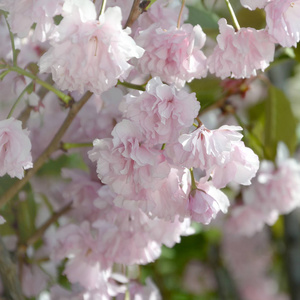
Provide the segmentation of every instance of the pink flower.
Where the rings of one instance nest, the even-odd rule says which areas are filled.
[[[205,224],[209,224],[216,216],[220,210],[225,214],[229,205],[229,201],[227,197],[224,193],[217,189],[212,185],[206,182],[207,183],[199,183],[196,190],[194,190],[190,193],[189,204],[189,210],[191,215],[191,219],[194,221]]]
[[[138,32],[148,29],[151,25],[156,24],[156,26],[166,30],[172,26],[177,26],[178,17],[182,4],[180,0],[161,0],[155,2],[149,7],[145,13],[141,14],[137,20],[133,25],[133,31],[135,31],[136,27]],[[183,12],[181,19],[181,25],[187,20],[188,16],[188,10],[185,6]]]
[[[93,161],[97,161],[97,173],[102,182],[109,185],[115,193],[131,198],[135,198],[142,189],[158,189],[161,179],[166,177],[169,173],[170,169],[161,151],[149,147],[144,143],[144,138],[136,125],[129,120],[124,120],[117,124],[112,132],[113,139],[94,140],[94,150],[89,151],[89,158]]]
[[[206,37],[199,25],[194,27],[190,24],[184,24],[182,27],[178,28],[174,26],[169,28],[166,30],[158,28],[155,24],[142,32],[140,34],[136,39],[137,44],[147,50],[138,62],[138,66],[142,73],[148,74],[149,73],[153,76],[159,76],[161,80],[169,84],[175,84],[178,89],[182,88],[187,80],[189,82],[195,78],[205,77],[207,73],[206,58],[201,49],[205,43]]]
[[[300,191],[300,164],[294,159],[290,158],[277,163],[277,169],[271,161],[263,161],[259,171],[253,183],[244,193],[245,202],[253,207],[255,207],[261,211],[266,213],[275,209],[280,214],[286,214],[294,210],[295,208],[300,206],[300,201],[299,197]]]
[[[243,128],[236,126],[223,126],[216,130],[209,130],[203,125],[190,134],[184,134],[179,137],[178,144],[171,145],[166,147],[166,154],[175,164],[178,163],[188,168],[194,167],[206,171],[207,178],[211,175],[213,184],[218,188],[221,188],[231,181],[246,185],[251,184],[250,179],[254,177],[259,166],[259,162],[258,158],[250,148],[247,148],[241,140],[242,136],[238,131]]]
[[[300,0],[287,0],[283,1],[279,0],[273,0],[265,7],[266,15],[266,19],[268,32],[277,43],[284,47],[296,47],[296,43],[300,41],[300,26],[299,22],[300,16]]]
[[[93,3],[88,0],[73,3],[71,0],[67,0],[64,5],[64,17],[57,29],[57,37],[51,42],[52,46],[41,58],[40,63],[40,72],[51,72],[54,80],[61,89],[72,91],[76,90],[82,93],[86,90],[99,94],[117,84],[118,79],[123,80],[130,70],[131,66],[128,62],[133,57],[139,58],[144,53],[143,49],[137,46],[134,41],[129,35],[130,29],[123,30],[121,23],[121,11],[119,7],[109,8],[100,16],[99,21],[96,18],[96,11]]]
[[[126,102],[122,103],[121,110],[122,108],[124,117],[129,119],[139,126],[142,132],[145,136],[148,143],[159,144],[176,141],[183,130],[192,126],[195,117],[197,117],[200,105],[196,98],[194,93],[189,95],[185,90],[177,91],[174,86],[170,86],[163,84],[159,78],[155,77],[149,81],[146,88],[146,92],[141,93],[136,96],[129,94],[126,98]]]
[[[273,61],[275,48],[274,43],[270,41],[268,34],[265,30],[260,30],[258,31],[252,28],[242,28],[236,32],[232,26],[227,24],[228,23],[223,17],[219,22],[220,33],[217,38],[218,44],[215,48],[212,54],[208,59],[208,66],[210,72],[223,79],[230,76],[237,78],[241,78],[250,77],[256,74],[256,70],[260,70],[264,71],[268,67],[270,62]]]
[[[145,281],[145,285],[142,285],[134,281],[129,283],[129,289],[130,299],[143,300],[141,299],[157,300],[161,300],[162,298],[157,287],[156,286],[149,277]],[[122,298],[117,298],[117,300],[120,300],[124,298]]]
[[[37,39],[44,42],[48,38],[55,28],[53,17],[56,15],[61,14],[61,9],[63,0],[23,0],[19,1],[13,0],[2,0],[0,4],[0,8],[9,12],[8,20],[10,24],[12,32],[17,34],[21,37],[26,37],[33,24],[36,23],[34,35]]]
[[[27,130],[23,130],[21,121],[10,118],[5,120],[0,121],[0,176],[7,174],[12,177],[16,177],[20,179],[24,176],[24,169],[33,168],[32,159],[30,151],[31,149],[31,143],[28,134],[29,134]]]
[[[238,205],[232,208],[230,212],[230,217],[227,221],[226,225],[226,229],[230,232],[234,234],[242,235],[247,236],[251,236],[258,232],[262,230],[265,224],[272,225],[277,221],[278,217],[278,213],[274,210],[266,211],[262,211],[251,206],[246,204],[247,205]]]
[[[267,3],[271,1],[272,0],[241,0],[241,4],[245,7],[251,10],[255,10],[257,8],[264,8]]]

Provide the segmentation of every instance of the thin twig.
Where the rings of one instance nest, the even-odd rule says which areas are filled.
[[[43,165],[49,158],[51,154],[57,150],[60,146],[60,142],[63,136],[71,124],[75,117],[82,107],[89,99],[92,95],[92,93],[88,91],[78,102],[73,103],[64,122],[48,146],[35,162],[32,169],[29,169],[22,180],[16,182],[12,187],[8,189],[5,193],[0,199],[0,209],[22,189],[22,188],[30,179]]]
[[[5,290],[10,296],[13,300],[24,300],[24,298],[22,294],[20,283],[17,274],[17,270],[15,265],[11,260],[9,253],[6,248],[0,235],[0,273],[3,285]]]
[[[72,206],[72,202],[66,205],[60,210],[54,213],[36,232],[30,237],[29,237],[27,241],[25,242],[26,246],[28,246],[32,245],[39,240],[39,238],[43,236],[44,232],[54,223],[63,215],[69,211],[70,211]]]
[[[180,12],[178,18],[177,24],[177,28],[180,28],[181,24],[181,19],[183,11],[185,4],[185,0],[182,0],[182,2]]]
[[[137,19],[140,15],[142,13],[146,10],[147,7],[150,3],[150,1],[143,1],[140,5],[140,0],[134,0],[133,3],[132,8],[130,12],[129,16],[125,25],[124,28],[129,27],[133,26],[132,25]]]

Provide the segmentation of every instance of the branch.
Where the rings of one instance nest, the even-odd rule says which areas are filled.
[[[35,162],[32,169],[29,169],[22,180],[18,181],[10,188],[6,191],[0,199],[0,209],[22,189],[22,188],[30,179],[43,165],[49,158],[51,154],[57,150],[60,146],[60,142],[63,136],[71,124],[75,117],[82,107],[89,99],[92,95],[92,93],[88,91],[78,102],[73,103],[64,122],[48,146]]]
[[[34,244],[35,242],[39,240],[39,238],[43,236],[44,232],[54,223],[63,215],[69,211],[70,211],[72,206],[72,202],[66,205],[60,210],[54,213],[38,230],[30,237],[28,239],[25,243],[27,247]]]
[[[150,1],[143,0],[140,4],[140,0],[134,0],[128,19],[124,27],[124,28],[129,27],[133,26],[132,25],[143,12],[146,11],[147,8],[150,3]]]
[[[14,300],[24,300],[24,298],[22,294],[20,283],[18,279],[16,266],[14,264],[11,260],[9,253],[5,247],[5,246],[1,237],[0,235],[0,273],[3,284],[6,292],[10,294],[11,298]]]
[[[300,225],[298,214],[296,211],[288,215],[284,216],[284,227],[285,249],[285,256],[288,279],[288,283],[290,292],[291,300],[296,300],[300,299],[300,271],[299,267],[300,259],[300,238],[299,223]]]

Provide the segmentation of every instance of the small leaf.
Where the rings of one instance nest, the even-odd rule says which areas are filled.
[[[34,233],[36,229],[35,225],[35,221],[37,213],[37,206],[35,201],[33,192],[29,184],[28,184],[22,192],[26,192],[25,200],[19,200],[17,213],[17,217],[18,227],[20,239],[21,241],[25,241]]]
[[[296,147],[297,139],[296,131],[297,123],[296,119],[293,114],[290,102],[285,95],[281,90],[273,86],[271,86],[269,90],[269,95],[265,103],[265,152],[270,160],[274,160],[276,156],[276,151],[278,142],[281,141],[285,143],[289,149],[291,155],[293,155]]]
[[[203,10],[198,9],[191,6],[187,6],[189,10],[189,17],[186,23],[190,23],[194,26],[198,24],[202,27],[203,30],[208,29],[218,30],[218,23],[219,17],[215,14],[213,12],[207,11],[203,9]]]
[[[4,79],[6,75],[10,73],[10,70],[6,70],[1,73],[0,74],[0,80],[3,80]]]

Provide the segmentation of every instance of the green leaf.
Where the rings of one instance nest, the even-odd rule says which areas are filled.
[[[17,215],[18,228],[19,234],[21,241],[26,241],[36,230],[35,223],[37,212],[37,205],[35,201],[33,192],[30,185],[28,184],[23,191],[27,194],[25,200],[19,200],[18,204]]]
[[[252,27],[250,28],[260,29],[265,28],[266,24],[265,18],[265,14],[263,10],[258,9],[254,11],[251,11],[245,8],[243,8],[239,10],[237,14],[237,18],[241,27]]]
[[[297,123],[296,119],[293,114],[291,107],[290,102],[285,95],[281,90],[273,86],[271,86],[269,90],[269,95],[265,103],[265,137],[264,141],[265,147],[265,153],[268,155],[267,159],[275,160],[276,155],[276,151],[278,142],[280,141],[284,142],[287,146],[292,156],[296,148],[297,138],[296,131]]]
[[[3,80],[4,79],[6,75],[10,73],[10,70],[6,70],[1,73],[0,74],[0,80]]]
[[[215,14],[212,12],[203,9],[203,10],[189,6],[187,6],[189,10],[189,17],[186,23],[190,23],[194,26],[198,24],[201,26],[204,31],[208,29],[211,30],[217,30],[218,32],[218,23],[219,17]]]
[[[221,94],[220,79],[209,77],[200,80],[198,79],[193,80],[189,85],[191,89],[191,91],[196,93],[197,100],[200,101],[201,107],[202,110],[208,107],[216,102],[219,98]]]

